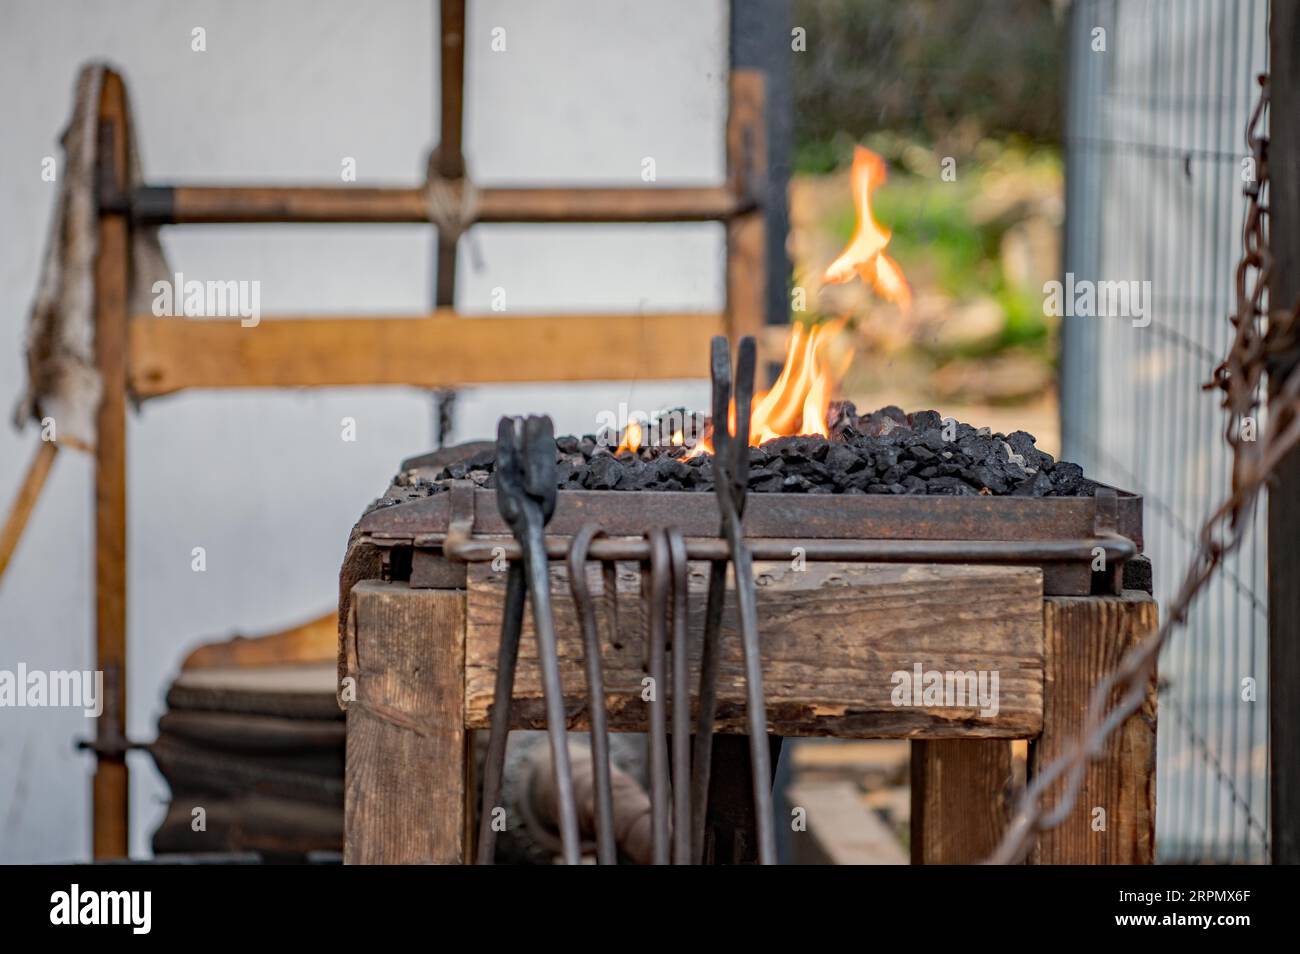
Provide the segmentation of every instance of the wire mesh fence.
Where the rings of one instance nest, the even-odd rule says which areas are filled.
[[[1105,481],[1142,494],[1146,502],[1146,551],[1155,566],[1155,597],[1166,605],[1194,546],[1196,530],[1215,502],[1226,496],[1230,471],[1217,395],[1200,390],[1229,345],[1234,267],[1242,251],[1243,176],[1252,174],[1243,135],[1257,89],[1255,77],[1267,69],[1267,0],[1077,0],[1070,9],[1066,131],[1067,207],[1063,286],[1126,282],[1131,306],[1123,316],[1062,318],[1062,453]],[[1199,601],[1161,658],[1156,855],[1163,862],[1264,862],[1268,849],[1267,780],[1268,751],[1266,543],[1261,506],[1246,541]]]

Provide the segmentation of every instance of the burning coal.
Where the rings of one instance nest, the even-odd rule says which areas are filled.
[[[749,492],[973,496],[1092,496],[1096,487],[1075,463],[1058,462],[1036,447],[1035,438],[1022,430],[1006,435],[943,418],[934,410],[907,414],[893,406],[860,416],[849,402],[834,402],[826,419],[831,436],[795,435],[780,437],[750,449]],[[713,491],[714,481],[711,454],[689,455],[684,447],[643,447],[636,452],[611,453],[594,435],[557,437],[557,485],[564,490],[656,491]],[[486,449],[442,469],[432,481],[416,476],[398,480],[415,496],[447,490],[452,480],[469,480],[482,487],[494,487],[495,450]]]

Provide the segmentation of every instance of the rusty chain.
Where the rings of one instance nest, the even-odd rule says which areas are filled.
[[[1126,652],[1116,670],[1094,687],[1082,731],[1066,745],[1064,753],[1031,779],[1003,838],[988,861],[996,865],[1022,862],[1038,833],[1059,825],[1072,812],[1089,762],[1101,754],[1110,735],[1141,707],[1153,682],[1158,655],[1174,631],[1185,623],[1191,604],[1244,537],[1259,496],[1279,463],[1300,443],[1300,367],[1291,366],[1279,382],[1277,360],[1293,354],[1300,337],[1300,303],[1288,311],[1267,312],[1264,303],[1272,265],[1268,233],[1269,212],[1264,193],[1268,177],[1268,139],[1264,132],[1269,100],[1268,77],[1261,74],[1259,98],[1246,127],[1246,141],[1256,172],[1247,184],[1242,256],[1235,273],[1235,311],[1229,317],[1235,332],[1228,352],[1203,389],[1221,391],[1226,418],[1224,435],[1232,454],[1232,492],[1202,525],[1196,547],[1180,587],[1157,631]],[[1253,424],[1249,437],[1242,434],[1246,420],[1258,421],[1264,377],[1271,367],[1275,372],[1266,428]],[[1048,795],[1061,779],[1065,784],[1053,807],[1045,803]]]

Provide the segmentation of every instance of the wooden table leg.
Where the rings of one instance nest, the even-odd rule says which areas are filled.
[[[1101,757],[1088,766],[1074,809],[1060,826],[1040,834],[1028,860],[1036,864],[1148,864],[1154,861],[1154,834],[1156,767],[1156,683],[1153,675],[1143,707],[1112,735]],[[1031,743],[1028,770],[1031,775],[1061,753],[1062,746],[1079,732],[1092,691],[1101,678],[1115,670],[1123,653],[1158,627],[1157,605],[1148,594],[1129,590],[1121,596],[1051,597],[1044,602],[1045,643],[1044,729],[1040,738]],[[1047,804],[1054,804],[1054,788]]]
[[[986,859],[1005,830],[1012,806],[1012,741],[999,739],[958,739],[950,740],[914,740],[911,746],[911,864],[974,864]]]
[[[356,679],[356,697],[347,708],[345,835],[345,863],[464,863],[469,857],[471,764],[464,718],[465,590],[410,589],[406,584],[369,580],[356,585],[351,593],[349,675]]]

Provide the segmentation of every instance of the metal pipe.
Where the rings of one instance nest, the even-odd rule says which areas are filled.
[[[604,533],[596,524],[587,524],[575,535],[568,557],[570,586],[583,637],[587,675],[595,797],[598,864],[613,865],[617,863],[617,857],[607,717],[604,687],[601,646],[595,611],[587,583],[586,571],[587,553],[591,540]],[[605,585],[608,592],[615,584],[612,564],[603,564],[606,570]]]
[[[423,187],[384,188],[324,186],[187,186],[149,185],[124,193],[105,193],[100,205],[104,211],[129,212],[136,225],[297,223],[429,224],[428,195]],[[472,218],[473,223],[555,223],[724,221],[755,209],[755,201],[738,197],[727,186],[686,188],[478,188]]]
[[[715,481],[724,530],[730,546],[746,676],[747,714],[751,760],[751,775],[760,864],[773,865],[777,861],[771,785],[772,780],[762,677],[762,662],[758,628],[757,603],[751,558],[744,537],[741,521],[744,509],[749,465],[748,441],[753,384],[756,362],[756,344],[753,336],[745,336],[739,341],[734,382],[736,413],[735,433],[729,440],[730,461],[723,475]],[[721,350],[729,356],[726,338],[714,338],[715,354]]]
[[[668,686],[666,659],[667,600],[669,589],[669,551],[664,529],[655,528],[646,533],[650,551],[648,582],[643,571],[643,597],[646,605],[648,632],[646,670],[650,680],[649,718],[650,736],[649,766],[651,779],[652,829],[652,864],[667,865],[670,859],[669,848],[670,788],[667,743],[667,717],[665,696]]]
[[[758,538],[747,541],[751,557],[756,560],[789,560],[798,554],[808,561],[963,563],[1030,565],[1064,562],[1092,562],[1099,547],[1109,563],[1121,562],[1135,556],[1138,550],[1130,539],[1117,534],[1064,540],[1001,541],[986,540],[935,540]],[[443,540],[444,555],[463,562],[490,562],[502,549],[507,559],[519,558],[518,545],[503,537],[477,537],[461,540]],[[644,538],[620,538],[593,539],[588,559],[603,561],[644,561],[649,559],[649,546]],[[688,559],[699,561],[727,560],[730,547],[725,539],[686,538]],[[547,536],[545,546],[549,559],[564,559],[568,551],[569,537]]]
[[[666,531],[672,578],[672,624],[671,647],[672,682],[672,752],[673,804],[672,859],[674,865],[691,864],[692,813],[691,785],[690,693],[688,679],[688,600],[689,566],[684,539],[678,530],[669,527]]]
[[[526,584],[522,563],[515,559],[509,565],[503,615],[502,636],[499,644],[488,747],[485,758],[483,792],[480,813],[476,864],[489,865],[494,864],[497,829],[495,811],[500,810],[506,752],[510,722],[510,711],[525,604]]]

